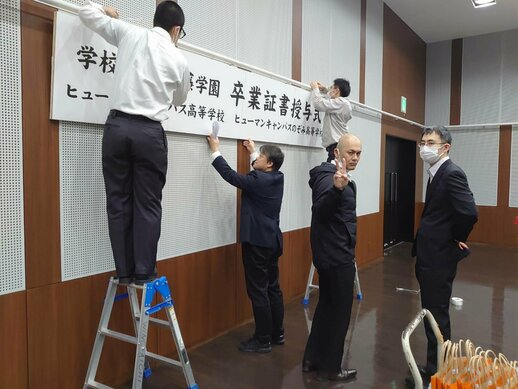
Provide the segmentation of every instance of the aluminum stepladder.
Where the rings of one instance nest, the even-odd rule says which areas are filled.
[[[189,389],[199,389],[195,382],[190,364],[177,319],[168,283],[166,277],[163,276],[142,286],[133,284],[121,285],[127,287],[127,294],[116,296],[119,281],[112,276],[110,279],[98,328],[83,389],[91,388],[112,389],[96,381],[95,380],[105,338],[109,337],[137,345],[133,377],[132,389],[142,389],[143,379],[152,374],[147,358],[152,358],[176,367],[181,367]],[[170,327],[179,357],[179,361],[172,359],[147,351],[147,343],[149,323]],[[108,326],[114,302],[125,297],[129,297],[136,337],[108,329]],[[149,316],[165,308],[165,311],[168,321],[157,319]],[[153,307],[152,304],[154,297],[157,293],[162,297],[162,302]],[[140,309],[138,301],[137,289],[142,289],[142,299]]]
[[[319,289],[319,286],[313,283],[314,274],[315,270],[313,263],[311,263],[310,271],[309,274],[306,288],[304,297],[302,303],[304,305],[309,305],[309,298],[310,294],[313,289]],[[356,296],[358,300],[363,300],[363,295],[361,289],[356,261],[356,259],[354,260],[355,272],[355,277],[354,284],[356,292]]]

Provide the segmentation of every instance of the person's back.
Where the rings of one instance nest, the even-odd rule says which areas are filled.
[[[240,242],[247,242],[264,247],[271,247],[276,242],[279,246],[282,235],[279,225],[281,205],[282,203],[284,183],[284,176],[282,172],[278,170],[267,172],[253,170],[248,174],[256,179],[253,187],[243,188],[242,193],[241,219],[240,230]],[[273,241],[272,237],[277,237]]]
[[[171,2],[163,2],[156,10],[153,29],[147,29],[127,23],[107,14],[109,7],[101,7],[95,4],[84,6],[79,13],[79,17],[85,25],[100,35],[109,43],[118,48],[116,65],[112,92],[110,98],[110,108],[129,114],[141,115],[156,121],[162,121],[168,118],[168,112],[172,105],[178,106],[184,102],[190,89],[190,74],[185,57],[176,46],[172,38],[170,31],[173,26],[170,14],[171,10],[166,9]]]
[[[185,58],[176,47],[177,41],[185,34],[183,28],[185,20],[182,8],[173,1],[167,0],[158,4],[153,21],[154,28],[149,30],[118,20],[118,13],[114,8],[90,2],[79,10],[79,17],[84,24],[118,49],[113,88],[110,98],[110,112],[106,121],[102,142],[102,162],[107,204],[108,224],[117,275],[120,283],[134,282],[140,284],[148,283],[156,277],[156,257],[162,214],[161,199],[167,175],[168,153],[167,137],[161,123],[169,117],[168,112],[172,105],[180,105],[185,101],[190,87],[190,74]]]
[[[166,112],[173,102],[172,97],[175,91],[179,89],[182,85],[189,86],[189,73],[186,69],[187,61],[181,52],[172,43],[168,33],[160,27],[156,27],[151,30],[135,27],[122,37],[118,47],[118,61],[130,65],[123,69],[119,69],[115,74],[115,79],[112,97],[114,103],[112,107],[127,113],[138,114],[148,117],[156,117],[163,120],[167,118]],[[138,85],[138,90],[128,90],[128,85]],[[175,100],[180,100],[177,92]]]

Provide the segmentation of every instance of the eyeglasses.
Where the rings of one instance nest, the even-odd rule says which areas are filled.
[[[186,33],[183,27],[181,27],[179,35],[179,39],[183,39],[186,35]]]
[[[427,142],[422,141],[418,143],[418,147],[422,148],[423,147],[425,146],[432,147],[436,145],[442,145],[447,144],[444,142],[438,143],[434,141],[425,141]]]

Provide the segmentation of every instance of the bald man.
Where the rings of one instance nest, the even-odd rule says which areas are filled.
[[[360,159],[362,148],[361,141],[351,133],[341,136],[334,151],[335,161],[325,162],[311,170],[309,184],[312,190],[311,244],[314,264],[319,274],[319,297],[303,359],[302,368],[303,372],[317,371],[317,381],[345,381],[354,378],[358,372],[354,369],[341,369],[345,339],[351,314],[355,273],[356,213],[356,186],[347,172],[355,169]]]

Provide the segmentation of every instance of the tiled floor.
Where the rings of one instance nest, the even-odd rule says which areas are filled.
[[[252,322],[189,352],[195,378],[201,389],[236,389],[327,388],[404,388],[404,378],[407,372],[400,339],[402,331],[420,309],[418,296],[407,292],[396,292],[397,287],[412,289],[418,288],[414,275],[414,262],[409,256],[410,246],[403,243],[387,252],[384,262],[361,271],[360,278],[364,298],[361,302],[355,301],[344,356],[344,366],[358,369],[357,380],[344,384],[320,383],[315,380],[314,373],[301,373],[301,360],[308,333],[307,317],[311,318],[318,297],[315,291],[311,296],[309,308],[305,309],[298,300],[286,306],[286,345],[275,347],[270,354],[242,354],[236,347],[240,340],[247,338],[253,331]],[[454,295],[464,298],[462,309],[458,310],[451,306],[452,332],[454,339],[469,338],[478,345],[503,353],[510,359],[518,359],[518,249],[472,244],[472,255],[460,263],[454,287]],[[183,388],[187,386],[180,371],[167,367],[154,368],[153,376],[145,382],[144,388],[162,389]],[[419,362],[424,362],[425,342],[424,329],[418,328],[412,337],[413,352]]]

